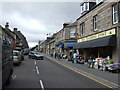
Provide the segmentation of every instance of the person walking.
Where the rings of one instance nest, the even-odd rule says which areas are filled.
[[[74,63],[77,63],[77,55],[78,55],[75,51],[73,55]]]
[[[93,63],[94,57],[91,55],[88,61],[88,67],[92,67],[93,69],[94,65],[94,61]]]
[[[58,56],[57,54],[58,57],[58,61],[60,58],[60,53],[58,53]]]

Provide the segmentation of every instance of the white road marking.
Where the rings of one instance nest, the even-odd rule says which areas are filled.
[[[15,79],[16,77],[16,75],[13,75],[12,78]]]
[[[40,82],[40,87],[41,85],[42,90],[44,90],[44,86],[42,80],[38,81]]]
[[[35,60],[35,65],[37,65],[36,61]]]
[[[37,66],[36,65],[37,74],[39,74],[39,71]]]

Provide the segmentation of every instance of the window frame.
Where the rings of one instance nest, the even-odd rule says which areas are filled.
[[[98,15],[94,15],[96,16],[93,16],[93,31],[97,31],[98,29]]]
[[[75,32],[76,32],[76,30],[75,27],[72,27],[70,28],[70,38],[75,38]],[[74,32],[72,31],[74,29]],[[73,34],[72,36],[71,34]],[[72,32],[71,32],[72,31]]]
[[[84,2],[81,6],[81,13],[82,13],[89,10],[89,2]],[[86,7],[87,5],[87,9]]]
[[[63,39],[66,39],[66,30],[64,28],[63,33]]]
[[[85,23],[84,22],[80,24],[80,35],[83,36],[84,36],[85,32]]]
[[[118,3],[117,3],[113,5],[112,8],[112,22],[113,24],[117,24],[119,20],[118,15],[119,11],[118,13]],[[115,9],[115,5],[116,7],[116,11],[114,11]],[[115,19],[115,17],[116,18],[116,22]],[[115,16],[116,13],[116,17]]]

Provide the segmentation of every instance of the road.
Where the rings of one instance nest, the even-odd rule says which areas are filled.
[[[77,73],[65,67],[54,62],[47,58],[44,58],[44,60],[40,60],[28,59],[28,57],[26,56],[24,61],[22,61],[22,62],[19,66],[15,66],[14,69],[14,75],[13,73],[11,84],[8,86],[6,86],[2,89],[4,90],[8,88],[42,88],[42,90],[46,89],[47,88],[108,88],[108,87],[93,80]]]

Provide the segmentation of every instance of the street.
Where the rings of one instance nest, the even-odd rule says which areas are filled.
[[[84,76],[74,72],[56,63],[45,57],[44,60],[40,60],[28,59],[27,55],[26,57],[25,55],[25,60],[19,65],[21,66],[15,66],[14,69],[14,73],[12,77],[13,80],[12,80],[10,85],[8,86],[6,86],[2,89],[5,90],[7,88],[42,88],[43,90],[49,88],[108,88],[108,87],[88,78]]]

